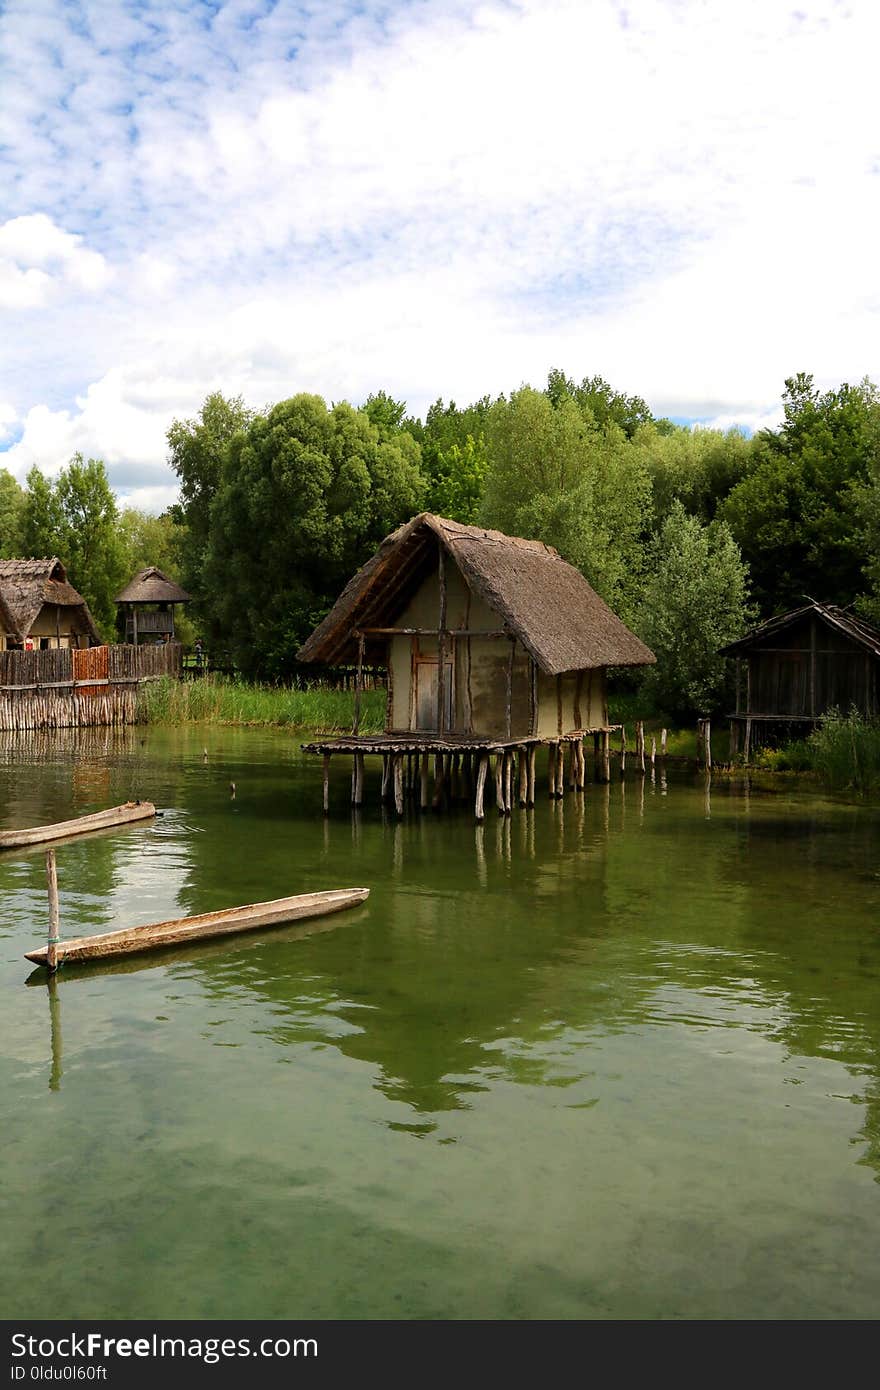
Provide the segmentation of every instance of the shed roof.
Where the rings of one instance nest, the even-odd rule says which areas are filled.
[[[56,605],[80,610],[84,629],[97,643],[100,638],[85,600],[68,581],[65,567],[56,557],[41,559],[0,559],[0,615],[6,626],[6,631],[17,640],[24,641],[44,605]]]
[[[156,603],[160,602],[183,603],[190,601],[191,596],[177,584],[170,580],[158,567],[148,567],[137,574],[117,596],[114,603]]]
[[[840,632],[874,655],[880,658],[880,630],[864,620],[835,605],[824,605],[811,600],[808,604],[767,620],[736,641],[720,649],[723,654],[740,655],[752,648],[761,645],[789,627],[806,617],[814,615],[830,627]]]
[[[353,634],[356,629],[391,624],[412,592],[436,563],[436,542],[451,555],[472,591],[494,610],[547,674],[599,667],[650,665],[655,656],[621,621],[581,575],[552,548],[541,542],[511,537],[496,531],[462,524],[423,512],[387,537],[370,560],[351,579],[331,611],[296,654],[299,661],[334,663],[355,657]]]

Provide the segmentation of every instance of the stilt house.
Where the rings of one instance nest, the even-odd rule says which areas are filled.
[[[56,557],[44,559],[0,559],[0,650],[42,650],[62,648],[86,648],[101,642],[87,603],[68,581],[65,567]]]
[[[731,745],[734,750],[743,732],[743,752],[748,756],[755,728],[784,724],[815,725],[834,707],[846,713],[854,707],[867,719],[880,716],[880,630],[839,607],[813,602],[768,620],[722,650],[737,659],[737,703],[731,718]]]
[[[153,565],[138,573],[114,600],[119,610],[123,641],[137,646],[140,642],[175,641],[174,605],[190,603],[190,595]]]
[[[546,545],[423,513],[390,535],[344,590],[334,607],[296,655],[300,662],[385,666],[389,676],[384,734],[360,736],[357,711],[351,737],[306,746],[311,751],[395,754],[502,751],[545,743],[581,742],[585,734],[608,730],[606,675],[608,667],[653,664],[654,656],[606,605],[579,572]]]

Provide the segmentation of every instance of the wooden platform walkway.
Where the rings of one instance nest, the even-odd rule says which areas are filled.
[[[583,790],[587,776],[583,740],[593,735],[597,780],[610,781],[610,735],[621,726],[611,724],[598,729],[569,731],[549,739],[533,735],[511,738],[425,731],[388,731],[372,735],[356,734],[321,738],[302,745],[303,751],[323,755],[323,814],[329,814],[329,761],[335,753],[353,756],[351,802],[356,808],[364,803],[365,756],[382,756],[381,800],[393,802],[398,815],[403,815],[406,798],[416,799],[421,810],[437,809],[446,804],[473,799],[476,821],[485,819],[485,799],[490,760],[493,756],[496,805],[500,814],[510,814],[515,798],[522,808],[535,805],[537,749],[548,747],[549,796],[562,797],[566,780],[566,752],[568,756],[568,783],[571,788]]]

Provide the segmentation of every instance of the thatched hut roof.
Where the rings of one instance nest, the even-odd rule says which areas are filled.
[[[114,600],[116,604],[177,603],[185,603],[191,601],[191,596],[156,567],[148,567],[136,575]]]
[[[472,592],[486,602],[533,657],[541,670],[550,675],[596,667],[650,665],[655,656],[617,617],[580,574],[550,546],[478,527],[465,525],[423,512],[388,536],[371,559],[353,577],[330,612],[297,653],[298,661],[334,664],[354,659],[357,647],[352,634],[359,628],[391,626],[411,595],[436,564],[438,541],[454,560]]]
[[[55,605],[76,610],[75,627],[98,643],[100,638],[85,600],[69,583],[64,565],[55,557],[43,559],[0,559],[0,617],[4,623],[6,632],[17,641],[24,641],[44,606]]]
[[[814,615],[830,628],[849,638],[856,644],[875,656],[880,657],[880,630],[852,613],[834,605],[825,605],[813,601],[803,606],[767,620],[736,641],[720,649],[723,654],[740,656],[752,649],[770,641],[780,633],[808,616]]]

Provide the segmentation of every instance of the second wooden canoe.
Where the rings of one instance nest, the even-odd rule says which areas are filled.
[[[175,919],[123,929],[103,934],[61,940],[57,946],[57,964],[106,959],[224,935],[251,931],[305,918],[334,913],[362,902],[370,895],[368,888],[351,888],[308,893],[265,902],[224,909],[191,917]],[[47,965],[48,946],[26,953],[26,959],[41,965]]]
[[[0,831],[0,850],[36,845],[150,818],[155,817],[156,809],[152,803],[145,801],[132,801],[125,804],[58,823],[22,829]]]

